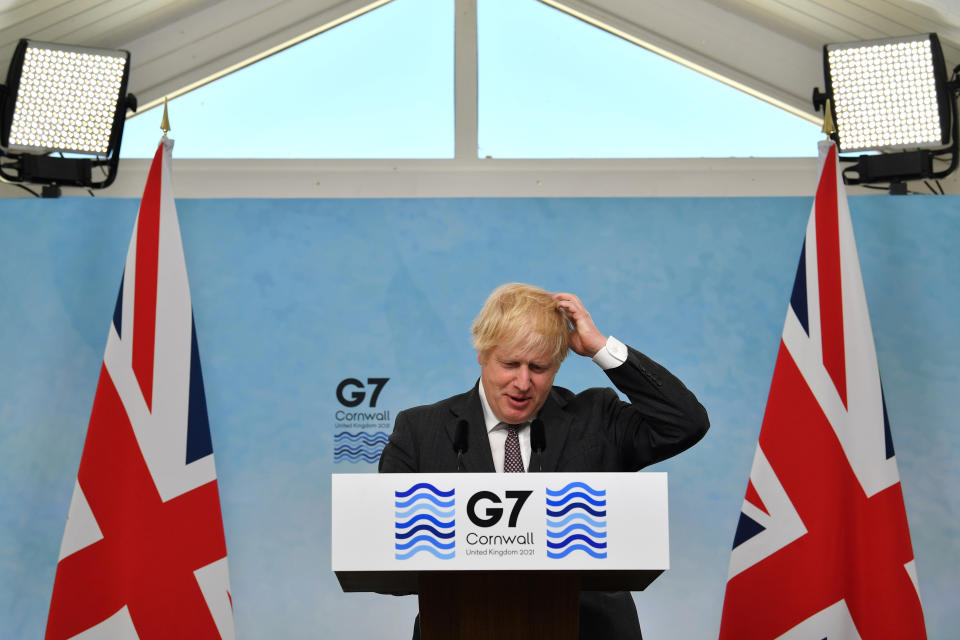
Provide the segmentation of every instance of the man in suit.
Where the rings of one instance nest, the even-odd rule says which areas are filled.
[[[646,356],[599,331],[579,298],[571,293],[550,293],[526,284],[506,284],[494,290],[471,327],[481,370],[480,380],[471,390],[428,406],[417,407],[400,412],[379,464],[380,472],[469,472],[538,471],[635,471],[684,451],[702,438],[709,426],[706,410],[675,376]],[[580,639],[641,639],[635,603],[629,593],[582,592],[580,610]],[[568,351],[593,359],[630,402],[623,402],[611,388],[593,388],[577,393],[553,385],[554,378]],[[541,451],[532,451],[529,424],[536,418],[542,419],[547,446]],[[468,423],[466,452],[460,458],[453,447],[459,421]]]

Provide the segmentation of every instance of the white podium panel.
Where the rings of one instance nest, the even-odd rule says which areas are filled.
[[[392,583],[379,589],[403,590],[415,584],[416,571],[566,571],[609,576],[638,571],[651,572],[654,577],[669,567],[667,473],[529,473],[515,474],[457,474],[333,474],[332,479],[332,566],[345,590],[359,590],[353,578],[379,573],[394,575]]]

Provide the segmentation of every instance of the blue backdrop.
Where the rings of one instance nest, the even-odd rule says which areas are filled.
[[[374,471],[374,464],[334,461],[334,433],[348,428],[376,432],[403,407],[435,400],[468,388],[479,373],[467,328],[489,291],[505,281],[523,281],[579,294],[602,331],[611,333],[667,365],[696,393],[711,415],[712,428],[706,439],[684,455],[655,467],[670,472],[672,569],[637,598],[643,628],[649,638],[716,638],[732,539],[748,477],[812,197],[806,198],[266,200],[178,200],[220,485],[238,635],[243,638],[406,638],[416,599],[341,593],[329,566],[329,473]],[[0,637],[42,637],[61,540],[107,334],[138,202],[130,199],[69,199],[57,201],[2,200],[0,213]],[[956,573],[960,564],[960,443],[955,426],[960,410],[959,331],[960,197],[851,197],[854,225],[917,561],[922,600],[931,639],[952,637],[960,626]],[[607,383],[595,366],[574,356],[563,365],[557,383],[575,389]],[[363,403],[351,409],[337,401],[337,385],[351,377],[368,387]],[[370,378],[389,378],[372,408]],[[370,421],[355,412],[390,412]]]

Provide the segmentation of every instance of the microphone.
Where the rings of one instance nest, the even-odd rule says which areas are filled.
[[[542,471],[542,453],[546,448],[545,430],[543,421],[539,418],[535,418],[531,424],[530,439],[532,452],[537,454],[538,471]]]
[[[453,448],[457,455],[457,471],[462,471],[462,455],[467,452],[469,447],[468,438],[469,423],[462,418],[456,425]]]

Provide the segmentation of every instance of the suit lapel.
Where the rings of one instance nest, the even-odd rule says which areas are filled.
[[[467,420],[469,425],[468,438],[468,450],[463,456],[463,472],[495,472],[495,468],[489,442],[489,438],[486,430],[482,407],[479,397],[479,388],[476,384],[471,391],[465,396],[463,402],[452,405],[450,409],[453,415],[446,428],[452,446],[455,436],[456,426],[460,419]]]
[[[566,402],[552,390],[538,416],[544,422],[545,441],[546,445],[542,455],[542,471],[547,472],[562,471],[558,468],[559,458],[570,430],[570,426],[573,419],[564,409]]]

